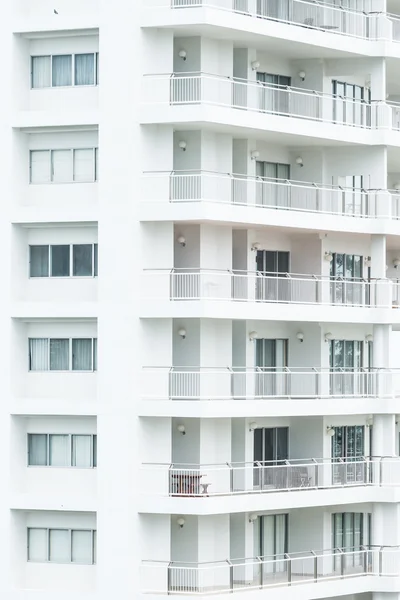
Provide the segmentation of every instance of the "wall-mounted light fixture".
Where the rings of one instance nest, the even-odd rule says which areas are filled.
[[[257,429],[257,422],[250,422],[249,425],[249,431],[252,432],[256,429]]]
[[[333,258],[333,253],[330,251],[325,251],[324,255],[324,259],[329,262],[332,262]]]
[[[368,428],[373,426],[373,416],[371,415],[370,414],[366,420],[366,425]]]
[[[396,270],[400,265],[400,260],[399,258],[395,258],[393,261],[393,265]]]
[[[255,331],[251,331],[249,334],[249,340],[252,341],[258,337],[258,333]]]
[[[258,70],[260,66],[260,62],[258,61],[254,61],[251,63],[251,67],[253,71],[257,71]]]
[[[187,57],[187,52],[183,49],[179,51],[179,57],[184,61],[186,61]]]
[[[364,258],[364,262],[366,267],[371,267],[371,258],[372,257],[368,256]]]
[[[369,335],[366,335],[365,340],[368,344],[369,343],[373,342],[373,336],[372,334],[367,334]]]
[[[298,332],[296,335],[296,337],[299,341],[300,342],[302,343],[304,340],[304,334],[302,332]]]
[[[334,338],[333,334],[330,332],[329,332],[325,334],[324,338],[326,342],[333,340]]]
[[[296,161],[296,163],[299,167],[303,167],[304,165],[302,157],[298,156],[300,157],[297,157],[295,163]]]
[[[181,327],[178,331],[178,335],[183,339],[187,338],[186,337],[186,329],[182,328]]]
[[[177,523],[181,529],[182,529],[185,523],[185,519],[182,517],[180,517],[177,519]]]
[[[394,188],[396,191],[400,191],[400,182],[399,182],[395,184],[394,183]]]
[[[260,152],[257,150],[253,150],[251,153],[251,160],[255,160],[260,157]]]
[[[179,147],[182,151],[186,151],[187,145],[186,141],[182,140],[179,143]]]
[[[177,427],[178,432],[182,434],[182,435],[186,435],[186,430],[184,425],[183,424],[179,424]]]
[[[298,75],[301,80],[304,81],[306,77],[306,72],[302,70],[303,71],[299,71]]]
[[[330,436],[330,437],[334,437],[335,433],[335,427],[331,425],[326,427],[326,434]]]
[[[249,517],[249,523],[254,524],[254,522],[258,519],[258,515],[256,514],[250,514]]]
[[[260,242],[257,242],[257,241],[253,243],[252,242],[251,251],[258,251],[261,247],[261,246]]]
[[[181,236],[178,236],[177,240],[179,244],[183,247],[187,246],[186,245],[186,239],[183,235],[179,235]]]

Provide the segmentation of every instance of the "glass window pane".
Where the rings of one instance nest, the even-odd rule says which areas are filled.
[[[51,152],[52,160],[52,181],[58,183],[72,182],[72,155],[71,150],[54,150]]]
[[[56,245],[51,247],[51,277],[68,277],[70,274],[70,245]]]
[[[75,57],[75,85],[94,85],[95,81],[95,59],[94,54],[76,54]]]
[[[92,564],[93,561],[92,556],[92,531],[85,531],[73,530],[72,533],[72,562],[76,563],[85,564]]]
[[[72,55],[56,55],[52,57],[52,85],[56,87],[57,86],[72,86]]]
[[[50,553],[49,559],[51,562],[66,563],[71,561],[70,550],[70,532],[67,530],[51,529],[49,533],[50,549],[49,555]]]
[[[36,150],[30,152],[30,161],[31,183],[48,183],[51,181],[50,172],[50,152],[47,150]]]
[[[51,83],[51,60],[50,56],[39,56],[35,57],[32,57],[32,88],[43,88],[50,87]]]
[[[52,466],[61,467],[65,467],[70,466],[69,438],[68,435],[50,435],[49,440],[49,464]]]
[[[69,370],[69,339],[50,339],[50,370]]]
[[[91,468],[91,453],[92,437],[89,435],[72,435],[72,467]]]
[[[93,564],[96,564],[97,562],[97,530],[93,531]]]
[[[99,150],[97,147],[95,150],[95,181],[98,181],[99,179]]]
[[[93,149],[75,149],[74,152],[74,182],[94,182],[94,158]]]
[[[94,244],[94,276],[97,277],[98,275],[98,244]]]
[[[92,339],[72,339],[72,370],[87,371],[92,371]]]
[[[48,550],[47,545],[47,529],[41,528],[28,528],[28,560],[32,561],[41,562],[46,562],[48,557],[47,554]]]
[[[30,277],[49,277],[49,246],[30,246]]]
[[[80,244],[73,246],[73,276],[92,276],[92,254],[93,244]]]
[[[94,338],[93,341],[93,370],[96,371],[97,371],[97,356],[98,342],[97,338]]]
[[[29,340],[29,371],[46,371],[49,369],[48,338],[34,338]]]
[[[334,515],[334,548],[342,548],[343,546],[343,514],[341,513],[337,513],[335,514]]]
[[[31,466],[47,466],[47,434],[28,434],[28,464]]]
[[[97,467],[97,435],[94,435],[93,438],[93,467]]]

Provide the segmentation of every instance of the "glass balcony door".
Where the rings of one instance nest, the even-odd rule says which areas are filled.
[[[330,344],[330,367],[331,371],[330,382],[330,394],[337,396],[356,395],[362,393],[364,381],[362,376],[363,374],[359,372],[363,364],[363,342],[359,341],[345,340],[332,340]]]
[[[363,283],[363,257],[358,255],[354,255],[339,253],[334,253],[330,264],[331,292],[331,302],[335,304],[343,304],[360,306],[364,304],[368,301],[367,289]]]
[[[283,396],[287,395],[288,389],[288,384],[287,373],[284,372],[284,368],[287,367],[288,351],[288,340],[282,339],[256,339],[256,354],[255,358],[256,374],[256,394],[258,397],[279,396]]]
[[[338,484],[342,485],[358,483],[367,483],[368,479],[365,465],[359,462],[361,458],[365,456],[365,430],[364,426],[339,426],[334,428],[334,434],[332,441],[331,455],[334,462],[332,475],[334,484]],[[344,462],[339,461],[343,458]]]
[[[286,569],[285,555],[288,551],[288,514],[276,514],[274,515],[264,515],[259,517],[254,524],[254,555],[262,558],[266,561],[261,567],[264,571],[264,577],[278,573],[284,573]]]
[[[260,85],[260,102],[259,106],[261,111],[276,113],[285,115],[289,113],[289,93],[286,89],[291,86],[291,77],[276,74],[272,74],[261,72],[257,72],[257,81]]]
[[[256,279],[256,300],[267,302],[286,302],[290,301],[290,280],[286,277],[289,272],[290,258],[290,253],[282,251],[258,250],[256,256],[256,268],[257,274],[261,276]]]
[[[270,468],[282,464],[288,457],[288,451],[289,427],[258,428],[254,430],[254,451],[253,455],[254,465],[254,487],[263,489],[269,487],[282,489],[286,487],[286,469]]]
[[[344,557],[346,569],[353,568],[356,570],[363,567],[363,563],[364,557],[360,552],[363,546],[368,546],[370,535],[369,529],[370,519],[364,519],[364,513],[357,513],[348,512],[344,513],[337,513],[332,515],[333,521],[332,530],[333,528],[333,548],[342,550],[351,554]],[[335,561],[335,570],[341,570],[341,557],[339,553]]]
[[[333,119],[335,123],[349,125],[369,127],[371,123],[370,106],[370,90],[354,84],[332,80],[332,93],[334,97],[333,104]]]
[[[260,161],[256,161],[256,198],[257,204],[279,208],[286,208],[290,205],[289,201],[290,187],[284,183],[290,179],[290,165],[286,164],[275,163]]]

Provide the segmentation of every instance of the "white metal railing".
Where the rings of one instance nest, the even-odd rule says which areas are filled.
[[[175,269],[171,270],[146,270],[143,274],[143,295],[146,299],[167,297],[172,301],[210,300],[225,301],[229,300],[241,302],[325,305],[355,307],[379,307],[388,308],[392,306],[392,285],[398,285],[387,279],[375,280],[325,277],[293,273],[279,274],[265,274],[257,272],[192,269]]]
[[[390,129],[393,124],[392,107],[383,102],[374,102],[370,103],[336,95],[327,94],[317,91],[245,80],[198,72],[193,73],[178,73],[162,75],[148,75],[144,76],[145,88],[144,92],[146,104],[163,104],[182,105],[203,104],[216,105],[271,114],[362,128],[374,129],[381,128]]]
[[[338,548],[319,551],[307,551],[296,553],[286,553],[269,557],[259,557],[203,563],[188,563],[143,561],[141,566],[142,588],[143,593],[180,594],[208,594],[247,591],[251,589],[313,583],[338,579],[370,576],[393,577],[400,577],[400,547],[361,547],[344,549]]]
[[[211,496],[268,493],[289,490],[300,490],[305,491],[314,489],[337,488],[360,486],[400,486],[400,457],[379,457],[367,458],[362,456],[355,458],[311,459],[292,459],[266,462],[211,464],[204,465],[166,464],[143,464],[141,470],[142,476],[141,491],[145,494],[182,497],[200,497]]]
[[[400,194],[397,190],[357,189],[326,185],[317,183],[249,176],[237,174],[227,174],[203,171],[175,171],[173,172],[145,172],[142,179],[142,193],[143,201],[188,202],[212,202],[286,210],[322,213],[359,217],[400,218]]]
[[[274,21],[297,26],[311,30],[320,30],[326,32],[372,40],[383,39],[392,40],[391,32],[393,16],[382,13],[357,11],[350,8],[335,5],[328,0],[315,2],[309,0],[175,0],[152,0],[151,4],[162,7],[169,7],[173,9],[195,8],[204,7],[242,14],[249,17]],[[393,31],[393,39],[397,39]]]
[[[391,24],[392,34],[392,41],[396,42],[400,42],[400,16],[398,15],[390,14],[386,14],[389,19]]]
[[[393,384],[393,377],[398,371],[391,369],[350,369],[284,368],[264,368],[248,369],[244,367],[226,368],[178,367],[145,367],[142,372],[144,393],[143,398],[148,399],[177,400],[239,400],[277,398],[288,398],[299,399],[303,398],[390,397],[394,395]]]

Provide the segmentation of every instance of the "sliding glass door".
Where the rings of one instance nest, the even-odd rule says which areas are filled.
[[[335,123],[349,125],[369,127],[371,123],[370,104],[370,91],[358,85],[332,80],[332,93],[334,97],[333,102],[333,119]]]
[[[332,438],[332,458],[334,462],[333,469],[333,483],[342,485],[358,483],[368,483],[368,478],[365,463],[359,460],[365,456],[365,430],[364,426],[339,426],[334,428],[334,435]]]
[[[288,340],[280,339],[256,339],[256,354],[255,358],[256,374],[256,394],[258,397],[279,396],[287,395],[288,386],[287,383],[287,374],[284,369],[287,367],[288,347]]]
[[[253,450],[254,470],[254,486],[259,488],[272,487],[284,488],[284,469],[272,468],[282,464],[288,457],[289,427],[276,427],[274,428],[258,428],[254,430],[254,446]]]
[[[286,571],[286,564],[285,555],[288,551],[288,514],[276,514],[274,515],[264,515],[259,517],[254,524],[254,555],[260,557],[265,561],[261,568],[264,568],[264,575],[283,572]]]
[[[363,281],[363,257],[359,255],[354,255],[339,253],[334,253],[330,265],[331,291],[331,302],[335,304],[347,304],[359,306],[364,305],[368,298],[367,289]]]
[[[289,200],[290,186],[286,185],[290,178],[290,165],[286,164],[275,163],[260,161],[256,161],[256,200],[258,205],[269,206],[275,208],[284,208],[289,206]]]
[[[330,391],[331,395],[339,396],[354,395],[362,394],[364,381],[360,370],[363,364],[363,342],[359,341],[345,340],[332,340],[330,344],[330,367],[331,371],[330,382]]]
[[[333,534],[333,548],[336,550],[341,550],[347,554],[344,558],[346,568],[363,568],[364,564],[364,555],[360,552],[364,546],[368,548],[370,534],[369,530],[370,518],[364,519],[364,513],[357,513],[348,512],[344,513],[337,513],[332,515],[333,522],[332,526]],[[335,570],[340,570],[342,558],[339,552],[335,562]]]
[[[257,81],[260,86],[259,105],[260,110],[262,111],[286,115],[289,113],[289,95],[287,88],[291,86],[291,77],[281,75],[257,72]]]
[[[281,251],[259,250],[256,255],[256,269],[259,276],[256,280],[256,300],[267,302],[285,302],[290,301],[290,280],[286,277],[289,272],[290,256],[290,252]]]

